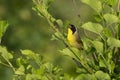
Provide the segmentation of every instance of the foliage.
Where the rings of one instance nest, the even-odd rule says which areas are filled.
[[[40,54],[32,52],[31,50],[21,50],[20,52],[20,56],[17,58],[13,57],[16,56],[12,54],[14,53],[8,51],[6,48],[7,47],[0,46],[0,64],[1,64],[12,69],[13,73],[13,77],[12,80],[34,80],[32,79],[39,80],[39,79],[46,80],[51,80],[56,79],[54,80],[61,79],[62,79],[62,76],[60,75],[65,75],[61,73],[61,70],[63,69],[59,68],[61,67],[55,66],[52,64],[48,62],[46,62],[42,59],[44,59]],[[5,21],[1,21],[0,26],[1,24],[0,28],[1,34],[0,39],[1,39],[7,28],[8,24],[9,23]],[[13,62],[15,58],[15,64],[12,64],[12,60]],[[15,65],[16,63],[16,67]]]
[[[44,13],[42,7],[43,7],[42,3],[43,3],[47,1],[48,0],[41,1],[33,0],[33,1],[35,4],[34,10],[39,14],[39,13],[43,15],[48,21],[48,22],[52,24],[52,27],[54,27],[56,31],[55,30],[55,34],[53,34],[52,41],[53,39],[57,40],[61,40],[67,47],[64,49],[59,51],[65,55],[67,55],[72,58],[73,58],[79,62],[78,65],[80,64],[79,69],[83,69],[82,70],[76,79],[77,80],[88,80],[88,76],[89,76],[89,80],[106,80],[115,79],[119,79],[119,72],[114,71],[117,70],[119,65],[119,59],[120,61],[119,54],[119,49],[120,45],[119,34],[119,26],[120,22],[119,17],[119,2],[118,5],[116,0],[109,0],[105,1],[99,0],[81,0],[81,1],[90,7],[96,12],[94,17],[95,22],[90,21],[85,23],[80,24],[79,28],[90,32],[97,35],[94,39],[90,39],[87,35],[87,33],[86,32],[86,37],[82,39],[84,46],[83,45],[83,50],[79,50],[70,46],[67,41],[66,39],[67,33],[63,31],[60,31],[67,28],[68,24],[64,22],[59,23],[55,18],[51,16],[50,18],[44,14],[47,14],[50,15],[48,11],[48,6],[45,10],[46,12]],[[105,11],[106,7],[110,9],[109,13]],[[47,2],[49,3],[50,0]],[[53,24],[56,23],[57,25]],[[48,5],[46,4],[45,4],[46,6]],[[40,7],[41,4],[41,9]],[[65,23],[63,24],[60,23]],[[103,76],[100,75],[102,74]],[[40,1],[41,3],[39,3]]]
[[[92,18],[96,21],[94,22],[91,21],[82,23],[78,28],[83,29],[85,33],[84,38],[82,38],[83,44],[83,50],[80,50],[74,47],[70,46],[66,39],[67,34],[65,30],[66,30],[69,23],[70,22],[64,22],[60,19],[57,19],[52,16],[48,11],[48,9],[53,0],[33,0],[34,5],[33,10],[41,17],[45,18],[48,22],[54,31],[54,33],[52,36],[52,40],[55,40],[62,41],[65,46],[67,46],[62,50],[58,51],[62,53],[60,54],[66,55],[72,58],[78,66],[76,69],[77,76],[72,76],[66,73],[62,72],[62,68],[58,66],[54,66],[54,65],[48,62],[44,61],[44,56],[41,56],[41,55],[30,50],[20,50],[20,54],[18,58],[14,58],[15,55],[13,53],[15,52],[10,52],[5,48],[7,47],[0,46],[0,64],[4,65],[11,68],[13,72],[13,76],[12,80],[63,80],[119,80],[120,78],[120,54],[119,56],[120,50],[120,14],[119,10],[120,4],[115,0],[79,0],[90,7],[95,11],[95,16]],[[0,21],[0,40],[1,40],[7,28],[8,24],[8,22],[4,21]],[[96,35],[93,39],[88,36],[87,31],[88,31]],[[110,10],[109,12],[105,11],[106,9],[106,5]],[[15,59],[15,64],[12,64],[12,60],[13,62]],[[117,1],[120,2],[119,0]]]

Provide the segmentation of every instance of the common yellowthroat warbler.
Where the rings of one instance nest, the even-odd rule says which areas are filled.
[[[79,49],[82,49],[82,42],[80,38],[79,33],[77,27],[73,26],[75,25],[70,24],[68,28],[68,33],[67,38],[70,45]]]

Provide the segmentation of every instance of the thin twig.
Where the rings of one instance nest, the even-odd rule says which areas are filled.
[[[120,0],[118,0],[117,9],[118,13],[120,10]]]
[[[7,64],[0,62],[0,64],[1,64],[7,67],[11,68],[12,67]]]
[[[74,5],[76,14],[79,15],[79,13],[77,5],[75,0],[72,0]]]
[[[12,68],[13,72],[15,72],[15,69],[8,59],[7,59],[4,57],[3,57],[6,62],[8,63],[11,68]],[[4,65],[5,65],[5,64],[4,63]],[[7,65],[6,64],[6,66],[7,66]]]

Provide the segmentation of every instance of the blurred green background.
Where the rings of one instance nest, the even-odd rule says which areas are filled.
[[[64,72],[68,73],[72,75],[74,74],[75,70],[75,65],[76,65],[72,60],[71,58],[64,56],[60,53],[59,54],[59,50],[61,50],[66,47],[60,42],[62,41],[51,41],[51,37],[54,32],[53,31],[50,27],[47,21],[43,18],[38,16],[37,13],[32,10],[32,6],[33,6],[32,0],[0,0],[0,19],[8,20],[9,24],[10,24],[5,34],[2,39],[2,45],[3,45],[7,46],[8,50],[13,51],[17,51],[21,49],[29,49],[39,53],[45,57],[46,61],[53,63],[54,65],[58,65],[62,67]],[[54,0],[54,1],[51,5],[48,11],[57,19],[61,19],[64,21],[68,20],[71,23],[77,25],[79,25],[80,21],[86,22],[90,20],[92,20],[93,15],[93,10],[86,5],[81,3],[80,0],[74,0],[76,3],[73,2],[73,0]],[[11,73],[12,73],[10,69],[1,65],[0,66],[0,79],[3,80],[7,80],[11,77]],[[79,13],[81,17],[79,19],[78,15]]]

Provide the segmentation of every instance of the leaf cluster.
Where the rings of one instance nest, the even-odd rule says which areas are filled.
[[[76,73],[79,74],[75,76],[71,76],[63,72],[61,72],[62,70],[61,68],[50,63],[44,61],[44,57],[39,54],[34,52],[30,50],[20,50],[20,56],[16,59],[15,60],[16,66],[12,63],[14,56],[13,52],[11,52],[7,51],[6,47],[4,47],[0,45],[0,64],[4,65],[11,68],[14,74],[12,79],[15,80],[119,80],[120,78],[120,54],[119,56],[120,50],[120,8],[119,10],[120,5],[120,1],[118,0],[79,0],[83,3],[87,5],[96,12],[94,17],[92,18],[96,21],[94,22],[91,21],[80,24],[79,28],[84,30],[84,38],[82,38],[83,45],[83,49],[81,50],[71,46],[68,42],[66,38],[67,34],[67,30],[69,23],[69,21],[64,22],[60,19],[55,19],[48,11],[48,9],[50,5],[53,0],[33,0],[34,5],[33,10],[36,11],[39,16],[45,18],[48,22],[53,30],[54,30],[54,34],[52,36],[52,40],[57,40],[62,42],[65,46],[65,48],[58,51],[62,54],[71,57],[78,66],[76,69]],[[0,42],[8,26],[8,22],[6,21],[0,21]],[[87,33],[88,32],[92,33],[96,35],[93,39],[89,36],[94,36]],[[107,12],[106,9],[110,9]]]
[[[62,55],[66,55],[74,59],[76,63],[77,65],[78,63],[78,69],[80,74],[76,79],[84,80],[88,80],[88,76],[89,76],[89,80],[102,80],[119,79],[119,71],[116,71],[120,68],[117,66],[120,66],[119,63],[120,58],[119,54],[120,40],[120,28],[119,30],[120,25],[120,21],[119,14],[120,16],[119,9],[119,0],[80,0],[83,3],[87,5],[96,12],[94,17],[92,18],[96,21],[94,22],[91,21],[80,24],[81,26],[77,27],[83,29],[85,32],[85,37],[82,39],[83,43],[83,50],[79,50],[76,48],[70,46],[66,39],[67,34],[66,30],[69,23],[70,22],[62,22],[62,20],[59,20],[59,21],[51,16],[51,18],[47,17],[48,22],[51,21],[52,26],[56,29],[55,34],[53,34],[52,39],[53,40],[59,40],[63,42],[65,45],[67,47],[62,50],[59,51],[62,53],[64,54]],[[88,32],[92,33],[96,35],[94,38],[90,38],[89,36],[93,36],[86,33]],[[39,11],[43,14],[45,13],[43,12],[42,12],[38,9],[34,10],[39,13],[38,11]],[[49,15],[49,13],[46,8],[46,10],[48,15]],[[36,6],[41,4],[41,3],[39,4],[35,4]],[[105,74],[104,75],[100,77],[101,74]],[[50,20],[52,19],[54,19],[54,21]],[[56,23],[57,25],[53,24]],[[109,11],[106,10],[109,9]]]

